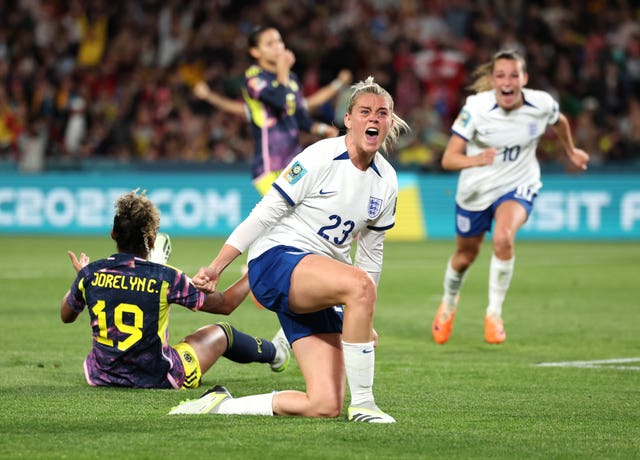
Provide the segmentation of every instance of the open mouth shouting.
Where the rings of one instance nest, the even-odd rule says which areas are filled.
[[[377,142],[379,135],[379,129],[374,127],[370,127],[365,130],[365,137],[367,141],[368,142],[373,143],[377,143]]]
[[[505,106],[510,107],[516,104],[517,102],[517,97],[516,93],[514,89],[500,89],[499,91],[498,89],[499,96]]]

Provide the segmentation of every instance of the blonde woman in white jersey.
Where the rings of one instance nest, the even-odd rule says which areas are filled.
[[[205,292],[213,292],[223,269],[248,248],[249,280],[252,292],[264,307],[277,313],[305,380],[306,391],[287,391],[232,398],[224,387],[217,386],[197,400],[184,402],[172,410],[170,414],[203,413],[337,417],[342,412],[348,383],[351,399],[346,418],[352,421],[393,424],[394,418],[379,409],[374,400],[372,389],[374,377],[374,350],[378,340],[373,325],[378,280],[381,273],[385,232],[394,225],[398,184],[395,170],[379,151],[389,149],[401,131],[409,128],[393,111],[393,98],[370,77],[354,86],[344,120],[348,133],[344,136],[322,140],[308,147],[294,158],[246,220],[235,229],[215,259],[193,278],[193,283]],[[351,245],[357,242],[354,265],[351,260]]]
[[[485,341],[497,344],[504,342],[506,335],[502,319],[502,305],[512,278],[515,256],[514,246],[516,234],[531,212],[534,200],[541,186],[539,164],[536,158],[537,143],[549,125],[553,125],[567,158],[577,167],[585,171],[589,158],[588,154],[574,146],[567,118],[559,112],[558,103],[546,92],[524,88],[528,79],[525,61],[516,51],[499,51],[492,60],[476,69],[476,81],[469,87],[477,93],[469,97],[452,127],[452,134],[442,159],[442,167],[447,170],[460,170],[456,196],[456,222],[457,246],[447,265],[444,280],[444,294],[432,325],[432,332],[435,343],[444,344],[450,337],[461,287],[468,269],[477,257],[486,232],[493,228],[493,252],[490,265],[488,303],[485,319]]]

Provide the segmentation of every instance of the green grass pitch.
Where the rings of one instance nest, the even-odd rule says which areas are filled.
[[[453,248],[453,241],[430,241],[419,243],[387,242],[376,316],[380,342],[376,355],[375,392],[378,404],[399,421],[393,425],[350,424],[340,419],[322,420],[276,417],[226,416],[166,416],[168,410],[182,399],[196,397],[215,382],[226,385],[235,397],[281,389],[305,389],[297,364],[293,363],[284,374],[273,374],[266,365],[240,365],[221,360],[204,376],[203,389],[187,391],[88,388],[81,367],[91,341],[86,311],[75,324],[63,325],[59,318],[59,301],[74,277],[65,250],[86,251],[94,260],[115,251],[109,238],[1,236],[0,243],[1,340],[0,365],[0,458],[84,458],[157,459],[232,458],[387,459],[640,458],[640,244],[636,242],[517,242],[515,275],[503,311],[508,340],[498,347],[483,343],[483,328],[490,250],[488,243],[467,277],[450,343],[441,347],[431,341],[430,326],[439,301],[445,264]],[[219,239],[173,239],[172,264],[191,274],[211,260],[223,242]],[[269,339],[277,329],[277,317],[246,302],[228,319],[240,329]],[[172,306],[170,329],[172,343],[217,317]],[[241,260],[229,267],[223,286],[239,275]],[[543,368],[539,363],[565,363]]]

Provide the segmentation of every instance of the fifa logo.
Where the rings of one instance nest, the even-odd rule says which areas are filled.
[[[304,167],[300,162],[296,161],[291,167],[288,171],[286,171],[285,175],[286,181],[293,185],[297,182],[305,175],[307,171]]]

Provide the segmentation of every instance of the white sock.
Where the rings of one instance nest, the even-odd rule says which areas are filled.
[[[513,275],[515,256],[508,260],[499,260],[494,253],[491,258],[489,280],[489,293],[488,297],[489,303],[486,314],[492,316],[501,317],[502,313],[502,306]]]
[[[374,378],[374,367],[375,361],[374,342],[362,343],[348,343],[342,342],[345,367],[346,374],[351,396],[351,406],[360,407],[367,404],[374,404],[374,399],[372,390]]]
[[[253,395],[237,398],[229,398],[220,403],[217,414],[240,415],[252,415],[273,416],[272,402],[275,392],[271,392],[273,393]]]
[[[456,308],[456,298],[460,291],[466,272],[461,273],[454,270],[451,264],[451,259],[449,259],[446,270],[443,284],[444,290],[443,300],[447,310],[450,314]]]

